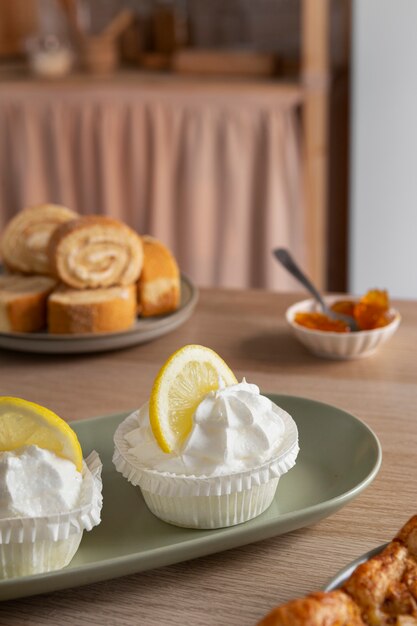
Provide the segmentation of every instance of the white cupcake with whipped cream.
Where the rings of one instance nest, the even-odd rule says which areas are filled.
[[[102,503],[101,461],[94,450],[86,459],[82,459],[82,450],[74,431],[59,417],[44,407],[16,398],[0,397],[0,579],[5,579],[47,572],[65,567],[71,560],[79,547],[84,531],[89,531],[100,522]]]
[[[218,389],[204,395],[193,414],[191,430],[179,449],[170,453],[164,452],[158,444],[150,424],[148,403],[125,419],[114,434],[115,448],[113,461],[117,469],[134,485],[139,486],[149,509],[162,520],[180,526],[195,528],[220,528],[242,523],[259,515],[269,507],[275,495],[279,478],[294,466],[299,449],[297,427],[291,416],[265,396],[261,395],[258,387],[245,381],[225,387],[220,379]]]

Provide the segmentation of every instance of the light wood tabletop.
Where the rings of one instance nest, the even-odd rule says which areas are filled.
[[[194,560],[99,583],[0,604],[0,624],[10,626],[28,623],[32,625],[134,625],[149,626],[169,624],[252,626],[275,605],[323,587],[338,570],[363,553],[389,540],[410,516],[417,513],[417,372],[415,347],[417,343],[417,302],[395,302],[402,315],[402,324],[394,337],[373,356],[353,361],[321,360],[309,354],[290,333],[284,318],[285,308],[301,297],[260,291],[202,290],[195,313],[184,326],[153,342],[124,350],[100,354],[73,356],[34,355],[0,350],[0,393],[23,397],[48,407],[69,421],[130,410],[146,400],[155,374],[168,355],[184,344],[199,343],[211,347],[223,357],[237,375],[259,385],[262,391],[303,396],[335,405],[357,416],[373,429],[381,442],[383,453],[382,467],[374,482],[354,500],[336,513],[314,525],[266,540]]]

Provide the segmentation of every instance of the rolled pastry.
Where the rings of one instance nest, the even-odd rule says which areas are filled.
[[[9,274],[11,275],[0,276],[0,332],[35,332],[46,328],[46,320],[47,298],[56,285],[56,281],[50,278],[43,276],[26,276]]]
[[[138,283],[138,301],[139,313],[144,317],[159,315],[171,312],[178,308],[180,300],[180,275],[177,263],[170,251],[158,240],[149,236],[142,236],[144,255],[143,268]]]
[[[395,538],[406,546],[411,556],[413,556],[417,561],[417,515],[413,515],[399,531]]]
[[[136,317],[136,285],[122,287],[116,287],[81,290],[76,290],[62,286],[57,289],[50,297],[48,303],[48,329],[50,333],[61,334],[115,332],[128,329],[134,324]]]
[[[86,216],[62,225],[55,230],[49,245],[49,256],[55,275],[68,286],[79,289],[130,285],[137,281],[142,268],[143,258],[143,247],[140,237],[131,229],[123,223],[105,216]]]
[[[417,561],[416,557],[417,537],[417,516],[413,516],[400,530],[396,536],[380,553],[357,566],[340,590],[312,594],[304,598],[297,599],[273,609],[264,619],[259,622],[257,626],[389,626],[417,626]]]
[[[312,594],[304,598],[294,600],[274,609],[263,619],[258,624],[258,626],[366,626],[362,620],[360,610],[353,600],[345,592],[336,590],[328,593],[320,592]]]
[[[16,271],[28,274],[42,274],[49,275],[51,271],[47,252],[49,241],[53,232],[58,225],[76,218],[78,214],[63,206],[51,204],[44,204],[26,208],[21,211],[7,224],[0,243],[0,250],[4,262],[11,271]]]
[[[417,626],[417,563],[413,553],[407,545],[411,535],[416,531],[416,518],[414,517],[406,525],[392,542],[379,554],[358,566],[343,586],[344,590],[352,597],[361,608],[362,614],[366,623],[375,624],[400,624],[406,626],[413,624]]]

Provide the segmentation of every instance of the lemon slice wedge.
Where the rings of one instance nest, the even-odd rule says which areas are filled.
[[[75,433],[66,422],[50,410],[39,405],[19,398],[9,397],[0,397],[0,452],[14,450],[23,446],[34,445],[53,452],[60,457],[72,461],[79,472],[82,468],[82,452],[80,444]]]
[[[170,356],[159,372],[154,382],[151,392],[149,406],[150,423],[155,438],[162,450],[167,453],[178,451],[182,443],[191,431],[193,414],[201,401],[206,394],[223,386],[233,385],[237,383],[237,379],[231,370],[219,355],[209,348],[198,345],[186,345]]]

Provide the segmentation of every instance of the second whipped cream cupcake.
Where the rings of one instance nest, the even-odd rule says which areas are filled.
[[[100,522],[102,503],[101,460],[94,450],[84,461],[80,444],[75,433],[66,422],[46,408],[19,398],[0,397],[0,579],[5,579],[44,573],[62,568],[69,564],[79,547],[84,531],[89,531]]]
[[[177,450],[168,453],[163,451],[151,426],[148,403],[125,419],[115,433],[115,451],[113,459],[115,466],[132,484],[140,487],[146,503],[154,514],[165,521],[180,526],[195,528],[216,528],[230,526],[244,522],[259,515],[269,507],[274,497],[280,477],[294,466],[299,449],[297,427],[290,415],[266,397],[261,395],[257,386],[244,381],[228,386],[219,374],[215,389],[203,395],[194,410],[190,432]]]

